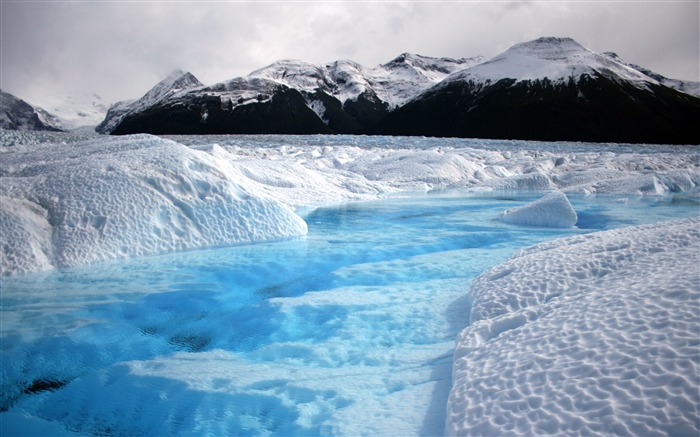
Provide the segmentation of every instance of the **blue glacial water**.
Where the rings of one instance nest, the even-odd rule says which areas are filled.
[[[171,254],[2,279],[1,312],[2,396],[0,400],[1,435],[33,433],[125,436],[142,435],[440,435],[443,431],[445,404],[450,384],[454,335],[468,325],[470,280],[489,267],[506,260],[516,250],[551,238],[700,214],[698,200],[679,197],[624,198],[620,196],[570,197],[580,219],[575,229],[530,228],[504,224],[495,219],[499,212],[538,198],[542,193],[476,194],[445,192],[320,208],[303,213],[310,230],[306,239]]]

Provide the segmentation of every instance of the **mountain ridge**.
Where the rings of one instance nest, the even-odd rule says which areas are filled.
[[[120,102],[114,105],[96,130],[101,133],[125,134],[145,130],[151,133],[165,131],[244,133],[289,133],[293,131],[313,133],[360,133],[415,96],[422,90],[440,81],[450,73],[482,61],[481,57],[458,59],[440,58],[404,53],[386,63],[370,69],[350,60],[341,60],[322,65],[296,60],[281,60],[256,70],[245,76],[232,79],[205,87],[195,78],[184,87],[157,100],[147,97],[151,91],[139,100]],[[296,106],[290,109],[302,113],[311,112],[329,128],[282,126],[272,119],[266,129],[262,121],[253,123],[260,126],[261,131],[248,126],[233,113],[250,115],[255,110],[238,106],[253,104],[268,106],[260,109],[261,114],[281,111],[273,108],[276,104],[271,98],[279,90],[295,90],[301,94],[307,108]],[[201,112],[199,122],[210,125],[214,120],[225,121],[231,125],[227,128],[219,126],[207,128],[197,125],[194,115],[178,119],[180,125],[167,127],[163,119],[168,117],[165,113],[174,110],[183,116],[179,105],[173,102],[178,99],[193,112]],[[222,108],[231,114],[209,118],[209,114],[219,113],[214,97],[219,97]],[[167,79],[158,84],[154,89],[161,89]],[[201,99],[205,94],[212,99]],[[194,109],[195,101],[200,107]],[[151,123],[159,126],[150,128]],[[300,118],[308,119],[308,114]]]
[[[368,132],[395,135],[445,136],[552,141],[556,140],[610,142],[700,144],[700,129],[697,122],[700,117],[700,98],[677,90],[611,56],[600,55],[585,48],[570,38],[553,38],[549,37],[518,44],[485,62],[450,75],[380,121]]]
[[[403,52],[386,63],[369,68],[348,59],[319,65],[294,59],[279,60],[246,75],[206,86],[189,72],[174,70],[140,98],[114,103],[95,131],[106,134],[150,133],[155,134],[370,134],[475,137],[484,138],[613,142],[700,143],[700,132],[694,120],[700,119],[700,83],[670,79],[634,64],[627,63],[612,52],[595,53],[568,37],[544,37],[516,44],[492,58],[438,58]]]
[[[104,133],[123,134],[145,132],[162,134],[169,133],[330,133],[446,136],[512,139],[633,142],[700,143],[700,134],[693,119],[700,119],[700,98],[685,90],[695,90],[694,84],[665,78],[641,67],[623,62],[616,54],[592,52],[571,38],[545,37],[517,44],[493,58],[434,58],[405,52],[386,63],[370,69],[350,60],[341,60],[326,64],[314,64],[297,60],[280,60],[243,76],[206,87],[191,79],[176,91],[155,99],[144,98],[123,107],[116,105],[98,130]]]
[[[4,92],[0,88],[0,128],[11,130],[64,131],[59,119],[45,110],[37,106],[34,106],[23,100],[9,93]]]

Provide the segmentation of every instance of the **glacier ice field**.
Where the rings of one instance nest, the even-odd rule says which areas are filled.
[[[700,430],[698,383],[700,344],[696,336],[700,311],[700,157],[695,146],[639,145],[345,136],[107,136],[0,131],[0,282],[0,435],[180,436],[191,435],[383,435],[612,433],[647,436]]]
[[[449,190],[310,209],[302,215],[310,230],[306,238],[146,257],[2,278],[2,433],[133,436],[138,435],[441,435],[444,429],[446,400],[450,389],[455,334],[469,324],[468,284],[480,272],[507,259],[515,250],[563,236],[698,214],[697,201],[681,198],[622,198],[618,196],[569,196],[578,216],[578,227],[565,229],[511,225],[497,219],[500,212],[537,200],[542,192],[469,193]]]

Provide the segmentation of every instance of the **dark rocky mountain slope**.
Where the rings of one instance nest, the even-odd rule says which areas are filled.
[[[51,131],[62,131],[61,124],[57,118],[41,108],[33,106],[25,101],[0,90],[0,128],[11,130],[28,130]]]
[[[371,132],[384,134],[467,137],[501,139],[554,140],[611,142],[700,144],[700,98],[671,88],[641,72],[605,56],[594,54],[569,38],[541,38],[512,48],[489,61],[453,75],[393,112],[372,128]]]
[[[695,89],[694,83],[671,80],[635,65],[623,63],[614,53],[596,54],[571,39],[549,37],[518,44],[492,59],[474,58],[456,60],[404,54],[385,64],[369,69],[351,61],[339,61],[326,65],[316,65],[298,61],[280,61],[243,77],[205,87],[189,73],[176,72],[136,102],[122,102],[113,106],[98,131],[116,134],[143,133],[166,134],[301,134],[334,133],[470,137],[480,138],[611,142],[700,144],[700,98],[686,90]]]

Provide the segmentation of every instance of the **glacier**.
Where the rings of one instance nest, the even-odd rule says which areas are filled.
[[[280,435],[312,430],[322,434],[417,433],[414,418],[428,413],[427,424],[442,421],[447,435],[506,435],[615,433],[620,435],[697,434],[699,426],[697,321],[700,317],[700,210],[700,158],[695,147],[674,146],[349,136],[105,136],[0,131],[0,230],[3,279],[31,278],[34,272],[94,264],[109,272],[112,259],[146,264],[145,276],[160,274],[159,254],[197,253],[201,249],[255,243],[304,241],[317,212],[327,206],[456,191],[507,197],[529,192],[532,200],[489,217],[525,236],[543,230],[553,237],[596,220],[595,212],[577,210],[574,198],[605,196],[619,206],[640,198],[690,205],[695,217],[554,239],[521,250],[499,265],[487,257],[480,260],[481,274],[469,285],[458,277],[426,284],[402,276],[400,285],[310,289],[298,295],[270,297],[268,307],[280,311],[270,323],[289,318],[299,327],[309,317],[329,317],[328,328],[343,317],[354,320],[353,330],[340,329],[341,337],[359,339],[358,351],[347,351],[340,340],[316,333],[314,338],[326,351],[312,353],[309,341],[291,339],[253,352],[278,362],[281,370],[223,349],[221,331],[213,335],[213,345],[200,351],[202,339],[174,332],[169,339],[183,346],[179,353],[150,342],[161,311],[191,314],[199,325],[203,294],[171,302],[168,291],[147,296],[154,307],[136,308],[121,291],[74,322],[75,335],[118,336],[120,344],[88,346],[48,334],[65,316],[82,290],[66,290],[68,300],[52,308],[48,320],[21,331],[3,332],[3,348],[37,357],[28,368],[14,352],[3,369],[3,384],[39,368],[42,361],[63,363],[52,370],[71,377],[64,387],[51,380],[17,389],[22,401],[0,413],[3,436],[26,432],[57,435],[83,432],[213,434],[269,424]],[[420,313],[438,317],[435,287],[450,291],[439,297],[462,322],[451,358],[452,338],[438,345],[414,344],[386,349],[402,324],[411,324],[416,310],[404,305],[405,297],[420,302]],[[392,376],[385,365],[403,354],[435,362],[452,377],[445,418],[437,414],[444,406],[423,411],[417,400],[431,397],[441,382],[425,383],[411,365]],[[444,265],[426,266],[423,254],[371,263],[366,267],[391,272],[401,264],[411,276],[430,269],[467,269],[464,258],[449,250],[443,255]],[[119,308],[127,319],[143,318],[150,323],[145,331],[101,331],[109,304]],[[208,317],[227,335],[236,335],[230,311],[247,311],[245,302],[210,303]],[[37,336],[37,344],[66,341],[68,356],[31,355],[42,348],[14,349],[22,336]],[[334,270],[334,278],[350,283],[373,273],[359,264]],[[32,300],[20,313],[3,312],[4,326],[13,325],[22,315],[33,318],[41,306]],[[351,404],[351,393],[359,387],[389,392]],[[413,406],[401,412],[390,409],[397,398],[411,399]],[[292,255],[282,255],[277,270],[296,269]],[[313,422],[335,410],[334,428]],[[365,327],[371,323],[387,326],[382,337]],[[357,361],[345,371],[339,364],[353,352]],[[340,389],[331,384],[339,375],[350,385]],[[231,401],[241,408],[239,416],[229,418]],[[246,257],[252,269],[256,259],[253,249]],[[13,291],[3,282],[3,299]],[[231,275],[246,275],[232,264]],[[372,412],[367,424],[357,417]],[[85,363],[98,363],[97,369],[83,368]]]
[[[3,274],[40,270],[57,266],[70,266],[123,257],[140,256],[186,249],[218,246],[300,236],[306,233],[306,223],[287,206],[254,192],[239,171],[216,157],[218,151],[215,147],[209,153],[193,150],[170,141],[150,136],[135,136],[121,140],[80,142],[67,149],[48,144],[3,154],[3,169],[11,174],[3,177],[2,212],[0,226],[4,238],[2,264]]]
[[[616,154],[594,144],[558,143],[532,150],[533,143],[483,140],[366,138],[349,136],[325,137],[258,137],[213,136],[164,139],[146,134],[120,138],[73,136],[69,134],[53,137],[2,131],[2,210],[0,229],[4,237],[2,267],[3,275],[145,255],[303,236],[307,226],[293,210],[344,201],[368,199],[399,192],[422,192],[441,189],[532,189],[579,193],[611,193],[636,195],[678,193],[697,195],[700,184],[697,152],[683,147],[654,148],[649,146],[617,146]],[[505,213],[503,218],[538,225],[534,212]],[[559,225],[574,226],[575,218],[571,210],[561,215]],[[284,142],[275,148],[277,138]],[[22,145],[24,137],[30,145]]]

